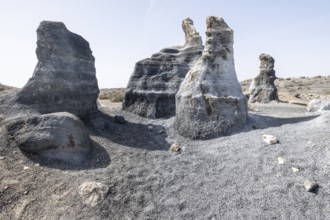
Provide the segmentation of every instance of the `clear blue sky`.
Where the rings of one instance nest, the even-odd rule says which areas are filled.
[[[125,87],[137,61],[149,57],[163,48],[184,43],[184,36],[181,26],[181,20],[189,16],[194,22],[197,30],[205,40],[205,17],[212,15],[222,17],[234,31],[234,52],[237,76],[241,80],[256,76],[259,71],[259,54],[263,52],[272,55],[275,59],[275,69],[278,77],[325,75],[330,75],[330,0],[271,0],[267,1],[253,0],[121,0],[0,0],[0,66],[0,83],[22,87],[32,75],[37,61],[35,53],[36,45],[36,29],[42,20],[60,21],[64,22],[69,30],[82,36],[89,42],[96,60],[97,76],[100,88],[119,87]]]

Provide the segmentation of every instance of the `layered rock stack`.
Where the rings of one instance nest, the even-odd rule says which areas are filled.
[[[152,118],[161,118],[175,116],[175,96],[184,78],[189,70],[196,62],[202,53],[203,47],[201,38],[194,28],[192,20],[188,18],[182,21],[182,27],[185,34],[185,42],[184,46],[179,46],[162,49],[162,50],[151,57],[140,61],[136,63],[134,71],[129,81],[123,102],[123,109],[131,112],[143,117]]]
[[[249,90],[250,95],[249,100],[250,103],[259,102],[263,103],[267,103],[271,101],[278,101],[278,96],[277,89],[274,83],[275,79],[276,79],[274,67],[274,62],[275,62],[274,58],[269,55],[265,54],[261,54],[259,57],[260,63],[260,72],[258,76],[251,82]]]
[[[207,22],[206,40],[205,47],[202,55],[193,68],[187,74],[176,96],[176,117],[174,123],[174,127],[179,134],[192,139],[206,139],[228,134],[241,128],[245,125],[247,117],[247,102],[245,97],[242,92],[240,84],[237,79],[234,62],[233,51],[233,30],[231,30],[222,18],[214,17],[207,17],[206,24]]]
[[[36,51],[38,62],[32,77],[17,95],[17,102],[31,106],[41,113],[66,112],[72,113],[83,119],[97,110],[97,104],[96,102],[99,92],[94,63],[94,58],[88,42],[80,36],[69,31],[62,22],[58,22],[42,21],[37,30],[37,47]]]

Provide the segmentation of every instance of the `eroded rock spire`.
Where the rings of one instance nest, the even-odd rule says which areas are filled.
[[[233,48],[233,32],[222,18],[215,17],[211,16],[206,19],[207,26],[205,47],[202,55],[194,66],[187,74],[176,96],[176,116],[174,126],[178,133],[186,137],[193,139],[206,139],[228,134],[238,130],[244,126],[247,118],[247,103],[242,91],[236,75],[234,63]]]

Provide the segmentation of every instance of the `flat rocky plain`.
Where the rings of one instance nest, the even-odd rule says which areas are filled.
[[[249,120],[244,129],[231,135],[209,140],[195,141],[184,138],[176,134],[171,126],[174,118],[152,120],[140,117],[121,110],[121,103],[113,103],[108,100],[100,100],[99,108],[104,114],[86,125],[97,147],[93,153],[93,159],[87,163],[76,166],[42,159],[35,155],[28,154],[9,144],[5,137],[6,133],[3,122],[7,116],[6,107],[2,105],[0,111],[0,219],[229,219],[330,219],[330,150],[329,145],[330,115],[327,111],[319,113],[308,113],[304,105],[313,98],[330,96],[330,77],[278,78],[276,84],[279,90],[279,97],[282,102],[265,104],[250,104]],[[92,181],[101,183],[109,187],[105,200],[92,207],[79,193],[81,184]],[[310,193],[305,190],[304,185],[305,180],[312,180],[318,183],[319,188]],[[279,144],[267,145],[262,138],[264,134],[275,135],[279,140]],[[17,90],[0,85],[0,105],[7,95]],[[126,124],[115,123],[114,115],[125,116]],[[181,152],[173,152],[168,149],[174,143],[180,146]],[[248,87],[248,81],[243,81],[242,86],[244,92]]]

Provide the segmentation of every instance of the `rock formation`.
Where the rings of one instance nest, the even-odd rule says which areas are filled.
[[[274,83],[274,82],[276,78],[274,68],[274,59],[269,55],[265,54],[261,54],[259,57],[260,63],[260,72],[258,76],[251,82],[249,90],[250,96],[248,101],[252,103],[256,102],[267,103],[271,101],[278,101],[278,98],[277,89]]]
[[[58,22],[42,21],[37,30],[37,47],[36,51],[38,62],[32,77],[17,95],[17,102],[31,106],[41,113],[63,112],[62,111],[70,112],[82,118],[86,117],[88,114],[97,110],[97,104],[96,102],[99,92],[96,76],[96,72],[94,64],[94,58],[88,42],[80,36],[69,31],[62,22]]]
[[[314,99],[309,102],[307,106],[307,111],[310,112],[319,112],[327,110],[330,110],[330,98],[323,98],[319,99]]]
[[[174,123],[174,127],[180,135],[193,139],[206,139],[228,134],[241,128],[244,126],[247,118],[247,101],[243,94],[235,72],[233,52],[233,31],[228,26],[222,18],[214,17],[207,17],[206,43],[202,55],[193,68],[187,74],[176,96],[176,117]]]
[[[60,112],[58,113],[54,113],[20,118],[11,120],[6,124],[7,133],[19,148],[27,152],[36,153],[40,154],[45,157],[75,163],[83,162],[91,152],[92,144],[89,134],[83,123],[75,115],[65,112]]]
[[[185,42],[184,46],[179,46],[162,49],[161,51],[155,54],[150,58],[145,59],[136,63],[134,71],[129,81],[123,102],[123,109],[144,117],[151,118],[171,117],[175,115],[175,96],[184,78],[189,70],[195,63],[202,54],[203,47],[201,38],[194,28],[192,20],[188,18],[182,21],[182,27],[185,34]]]

